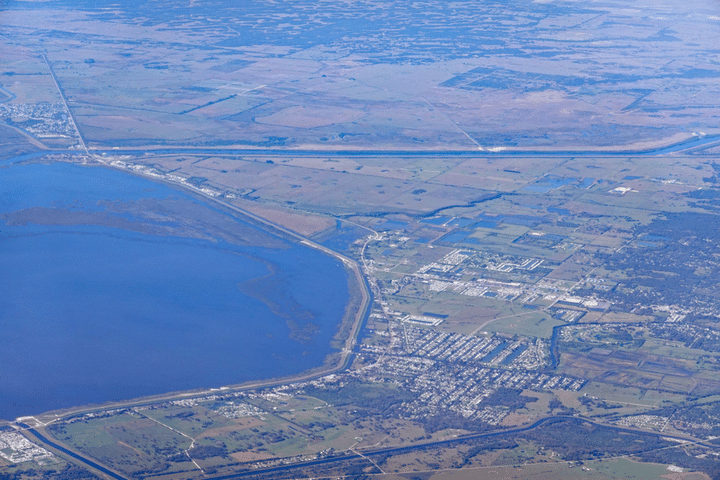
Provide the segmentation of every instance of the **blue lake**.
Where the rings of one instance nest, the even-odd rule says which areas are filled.
[[[291,243],[200,202],[180,191],[117,171],[59,163],[18,165],[0,169],[0,276],[0,418],[8,419],[60,408],[187,389],[222,386],[249,380],[289,375],[322,365],[326,356],[334,351],[330,346],[348,301],[347,275],[339,261],[310,248]],[[179,205],[190,210],[196,219],[190,227],[166,213]],[[207,226],[208,218],[225,221],[217,234]],[[237,237],[260,239],[259,245],[233,240]],[[155,205],[151,221],[140,207]]]

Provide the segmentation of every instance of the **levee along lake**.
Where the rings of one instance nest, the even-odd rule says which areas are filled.
[[[348,274],[339,260],[308,247],[287,240],[171,187],[115,170],[64,163],[38,163],[7,160],[0,163],[0,385],[0,418],[8,419],[68,407],[197,388],[216,387],[251,380],[291,375],[320,366],[334,349],[331,345],[348,301]]]

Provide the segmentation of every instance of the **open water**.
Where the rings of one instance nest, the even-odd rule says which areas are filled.
[[[285,248],[243,247],[227,243],[176,236],[158,236],[98,225],[8,225],[1,215],[33,207],[100,210],[99,200],[130,201],[146,198],[193,198],[177,190],[117,171],[61,163],[17,165],[5,160],[0,169],[0,410],[0,417],[8,419],[66,407],[202,387],[215,387],[250,380],[294,374],[321,365],[331,350],[330,342],[339,324],[348,298],[346,273],[338,261],[310,248],[286,242]],[[239,287],[243,282],[268,275],[270,267],[276,270],[269,297],[278,299],[274,312],[266,303],[243,293]],[[300,326],[314,325],[304,339],[292,338],[288,318]]]

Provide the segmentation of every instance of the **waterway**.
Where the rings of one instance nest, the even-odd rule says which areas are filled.
[[[22,164],[9,160],[0,162],[0,418],[8,419],[73,406],[197,388],[212,387],[294,374],[323,365],[348,300],[348,275],[338,260],[318,251],[283,239],[219,210],[181,191],[118,171],[64,163]]]
[[[711,145],[720,142],[720,136],[716,135],[694,137],[671,145],[637,150],[613,150],[607,151],[583,150],[579,148],[575,150],[514,150],[512,146],[504,150],[491,151],[485,150],[352,150],[322,151],[322,156],[335,157],[400,157],[404,158],[419,157],[468,157],[473,158],[498,157],[636,157],[666,155]],[[295,157],[309,156],[314,157],[318,155],[318,150],[276,149],[272,148],[258,149],[233,149],[192,147],[194,148],[161,148],[96,150],[95,153],[143,155],[149,152],[157,155],[164,154],[186,154],[236,156],[257,155],[261,156],[286,155],[290,154]]]

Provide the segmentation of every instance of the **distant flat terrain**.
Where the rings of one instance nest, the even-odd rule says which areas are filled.
[[[3,68],[0,94],[15,97],[0,108],[0,117],[12,118],[15,126],[29,125],[34,114],[9,107],[43,101],[55,104],[65,101],[88,148],[164,145],[310,148],[321,149],[412,149],[580,148],[662,144],[697,132],[716,133],[718,109],[717,12],[712,3],[595,2],[590,4],[573,2],[315,2],[300,0],[276,2],[189,2],[172,4],[95,2],[8,2],[3,8]],[[54,142],[71,133],[45,124],[33,126],[41,138]]]

